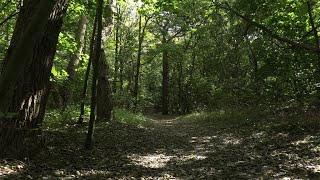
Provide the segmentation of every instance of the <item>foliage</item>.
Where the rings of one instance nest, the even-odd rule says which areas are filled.
[[[63,127],[67,127],[75,125],[78,119],[79,114],[78,109],[79,111],[79,107],[77,106],[69,106],[65,111],[61,112],[61,110],[55,109],[51,109],[46,112],[46,115],[44,123],[42,125],[42,129],[48,129],[46,130],[53,129],[58,129]],[[87,107],[85,117],[88,118],[90,114],[90,108]]]
[[[118,123],[119,122],[132,125],[140,125],[148,123],[149,119],[141,114],[136,114],[131,112],[124,109],[115,109],[114,111],[115,119]]]
[[[209,122],[220,123],[226,125],[240,124],[243,125],[266,120],[266,118],[272,118],[267,116],[269,113],[262,109],[233,109],[229,109],[225,110],[221,109],[222,110],[219,110],[208,112],[203,111],[197,112],[187,115],[186,115],[179,118],[187,121],[198,122]]]

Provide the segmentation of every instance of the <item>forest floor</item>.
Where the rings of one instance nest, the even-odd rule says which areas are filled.
[[[85,128],[71,125],[45,131],[47,142],[47,148],[35,158],[31,160],[17,161],[8,159],[0,161],[0,178],[7,179],[238,179],[320,179],[320,136],[319,125],[313,125],[312,123],[286,120],[281,121],[271,120],[254,121],[250,120],[237,121],[225,119],[201,120],[195,118],[155,115],[148,116],[150,122],[143,125],[134,126],[121,123],[114,123],[110,124],[102,123],[97,124],[95,134],[95,148],[91,151],[84,150],[83,145],[85,137]]]

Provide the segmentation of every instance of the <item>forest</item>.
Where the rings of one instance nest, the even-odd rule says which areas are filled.
[[[0,179],[161,179],[283,179],[320,179],[320,2],[316,0],[0,0]]]

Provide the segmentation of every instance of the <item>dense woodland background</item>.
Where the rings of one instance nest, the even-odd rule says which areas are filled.
[[[272,120],[293,119],[299,123],[312,121],[314,129],[318,124],[320,99],[320,3],[316,0],[234,0],[230,1],[218,0],[144,0],[139,1],[105,0],[71,0],[22,0],[18,1],[0,0],[0,146],[0,156],[4,158],[14,157],[20,159],[36,155],[50,137],[42,134],[52,127],[78,124],[82,128],[88,128],[86,135],[85,149],[94,149],[94,125],[107,122],[144,121],[148,115],[160,114],[167,115],[203,119],[222,119],[235,118],[241,120],[253,118],[257,121]],[[296,122],[289,121],[290,128]],[[248,121],[252,126],[255,122]]]

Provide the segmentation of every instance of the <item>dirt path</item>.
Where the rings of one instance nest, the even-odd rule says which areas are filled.
[[[2,162],[2,168],[1,172],[5,172],[3,164],[6,164],[7,175],[0,175],[0,178],[15,179],[128,179],[320,179],[320,142],[319,133],[311,127],[282,124],[243,122],[239,123],[217,120],[196,122],[173,116],[150,115],[151,122],[145,126],[136,127],[122,124],[99,124],[96,130],[96,148],[92,151],[86,151],[82,149],[84,134],[84,129],[80,127],[66,127],[61,129],[46,131],[49,140],[47,149],[34,160],[20,162],[7,160]],[[18,168],[20,173],[14,173]]]

